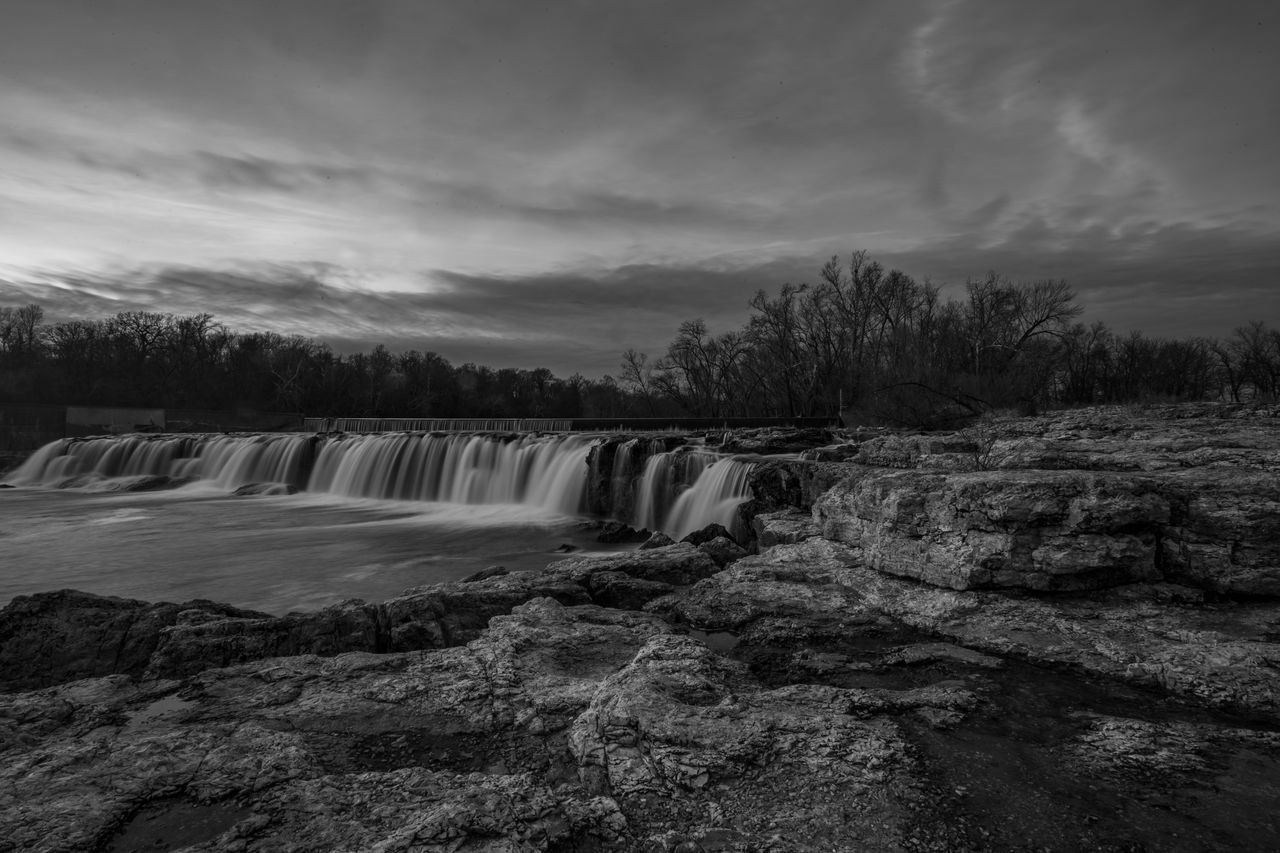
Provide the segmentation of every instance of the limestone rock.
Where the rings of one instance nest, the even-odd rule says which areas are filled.
[[[595,572],[604,571],[622,572],[637,578],[677,585],[688,585],[714,573],[718,568],[712,559],[687,542],[674,545],[644,550],[577,557],[558,561],[548,566],[547,571],[583,578]]]
[[[1166,587],[1139,585],[1078,595],[1040,598],[985,591],[957,591],[927,586],[866,568],[858,550],[818,539],[795,545],[779,546],[738,562],[681,595],[654,600],[648,607],[701,630],[751,632],[761,624],[773,635],[787,625],[830,636],[856,632],[879,615],[983,653],[1016,658],[1051,667],[1064,666],[1148,688],[1156,688],[1214,707],[1243,712],[1280,723],[1280,634],[1273,627],[1280,622],[1280,604],[1259,601],[1203,607],[1188,606],[1196,597],[1171,594]]]
[[[712,523],[687,535],[680,541],[698,546],[718,538],[724,538],[733,541],[734,538],[730,532],[718,523]]]
[[[1159,475],[1173,507],[1173,516],[1162,532],[1160,557],[1166,578],[1224,594],[1280,597],[1280,473],[1226,468],[1200,468]]]
[[[792,509],[778,511],[756,515],[752,522],[758,547],[762,550],[781,544],[795,544],[821,535],[821,531],[810,513]]]
[[[878,570],[952,588],[1022,588],[1043,591],[1092,589],[1158,578],[1155,557],[1158,532],[1170,521],[1170,506],[1153,481],[1129,475],[1030,471],[985,471],[950,474],[906,471],[865,475],[836,486],[815,504],[814,513],[825,537],[860,547],[867,564]]]
[[[621,522],[611,521],[605,523],[596,538],[598,542],[610,544],[633,542],[645,542],[652,534],[647,530],[636,530]]]
[[[592,574],[588,580],[588,588],[593,602],[606,607],[628,610],[640,610],[650,601],[673,591],[674,587],[670,584],[658,581],[641,579],[619,571],[600,571]]]
[[[96,595],[70,589],[16,598],[0,612],[0,690],[21,690],[43,687],[71,680],[118,673],[141,675],[158,645],[163,629],[180,624],[191,624],[207,618],[263,618],[262,614],[208,601],[193,601],[180,604],[148,602]]]
[[[676,544],[675,540],[663,532],[659,531],[652,534],[645,542],[640,545],[640,550],[647,550],[664,547]]]
[[[543,598],[495,620],[493,629],[475,644],[434,653],[286,657],[205,672],[186,682],[179,695],[172,681],[145,692],[123,677],[70,684],[34,694],[0,698],[0,723],[9,725],[8,751],[0,765],[0,837],[16,848],[60,853],[105,848],[114,836],[122,845],[215,851],[438,850],[615,849],[628,843],[628,824],[614,801],[582,793],[564,747],[564,733],[589,702],[599,681],[628,662],[650,636],[670,630],[651,617],[587,607],[570,610]],[[157,846],[151,820],[173,831]]]
[[[718,836],[733,849],[758,849],[769,835],[807,840],[796,849],[871,849],[897,843],[900,818],[913,787],[913,767],[899,728],[882,716],[931,699],[802,685],[773,690],[764,690],[743,665],[728,661],[687,636],[657,636],[650,640],[626,667],[603,681],[587,709],[572,725],[568,742],[587,792],[614,798],[636,823],[659,805],[712,799],[716,814],[733,814],[733,828]]]
[[[697,545],[698,550],[708,555],[720,569],[737,560],[747,556],[747,551],[731,539],[722,535]]]

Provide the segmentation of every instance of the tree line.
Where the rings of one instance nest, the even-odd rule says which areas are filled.
[[[935,427],[997,409],[1145,401],[1277,399],[1280,395],[1280,333],[1257,320],[1224,339],[1161,339],[1077,322],[1082,310],[1066,281],[1013,282],[993,272],[966,282],[960,298],[945,299],[938,288],[854,252],[846,263],[835,257],[822,268],[815,284],[785,284],[773,295],[760,290],[750,301],[748,321],[738,329],[714,335],[700,319],[685,321],[659,357],[628,349],[617,376],[557,378],[550,370],[456,365],[435,352],[392,352],[383,346],[345,356],[308,337],[270,333],[236,333],[207,314],[178,315],[135,311],[104,318],[46,323],[39,305],[0,309],[0,402],[300,412],[320,416],[513,418],[534,417],[777,417],[834,415],[843,410],[859,422]]]
[[[343,355],[312,338],[267,332],[235,333],[207,314],[186,315],[133,311],[102,319],[44,323],[42,308],[30,305],[20,308],[0,308],[0,402],[226,410],[241,409],[303,413],[316,416],[517,418],[532,417],[619,417],[627,411],[626,395],[611,378],[593,381],[578,375],[558,379],[549,369],[494,369],[469,363],[455,365],[437,353],[412,350],[395,354],[380,344],[369,351]]]
[[[1153,338],[1136,331],[1120,335],[1100,323],[1078,323],[1082,308],[1066,281],[1050,279],[1015,283],[994,272],[966,281],[961,298],[944,300],[938,287],[872,261],[865,252],[854,252],[846,263],[834,257],[822,269],[816,284],[783,285],[775,295],[760,290],[750,302],[751,313],[744,327],[714,336],[700,319],[683,323],[664,353],[656,359],[630,349],[623,355],[620,384],[647,408],[671,405],[692,415],[718,417],[824,415],[844,410],[857,422],[937,427],[996,409],[1015,408],[1025,412],[1047,407],[1142,401],[1277,399],[1280,394],[1280,333],[1257,320],[1222,340]]]

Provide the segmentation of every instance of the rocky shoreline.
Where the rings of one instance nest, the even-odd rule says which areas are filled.
[[[0,850],[107,851],[150,849],[221,851],[1235,850],[1280,848],[1280,498],[1280,406],[1200,406],[1079,410],[1026,419],[993,419],[951,435],[734,436],[734,452],[788,453],[756,465],[740,543],[715,534],[629,552],[561,559],[539,572],[503,573],[423,587],[376,605],[354,600],[320,611],[275,617],[209,602],[145,603],[64,591],[17,599],[0,613]]]

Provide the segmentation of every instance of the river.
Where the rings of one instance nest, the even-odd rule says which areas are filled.
[[[460,578],[496,563],[515,570],[539,568],[560,557],[556,549],[566,544],[585,551],[611,548],[594,542],[595,532],[581,528],[581,519],[526,505],[476,505],[352,499],[315,494],[235,496],[197,484],[172,491],[131,493],[35,488],[0,489],[0,607],[19,595],[64,588],[149,600],[179,601],[206,598],[275,614],[321,607],[353,597],[378,602],[413,586]]]

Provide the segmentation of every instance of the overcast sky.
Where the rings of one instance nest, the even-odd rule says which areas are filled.
[[[702,316],[717,333],[742,324],[753,292],[814,279],[826,258],[858,249],[958,295],[966,278],[995,269],[1016,280],[1067,278],[1094,319],[1162,335],[1221,335],[1255,318],[1280,325],[1280,14],[1275,1],[835,2],[532,2],[429,2],[0,0],[0,305],[42,304],[49,319],[107,316],[123,309],[212,314],[231,327],[309,334],[345,350],[379,342],[497,366],[547,366],[561,374],[614,372],[625,347],[660,353],[682,320]]]

